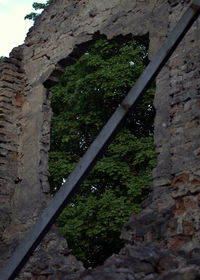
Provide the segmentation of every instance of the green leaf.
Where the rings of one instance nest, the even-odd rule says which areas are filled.
[[[100,264],[109,256],[120,249],[122,244],[119,238],[122,226],[126,222],[133,211],[138,212],[141,208],[141,202],[149,195],[151,180],[151,170],[155,167],[156,159],[153,143],[153,125],[154,111],[153,106],[154,86],[147,92],[135,111],[127,120],[125,126],[110,145],[105,154],[97,164],[84,182],[76,195],[57,220],[57,224],[77,257],[84,262],[86,266],[95,266]],[[51,149],[49,155],[49,168],[50,174],[49,178],[52,195],[56,192],[88,148],[91,143],[130,89],[134,84],[148,63],[147,42],[141,43],[134,40],[121,44],[117,42],[100,39],[74,64],[67,67],[58,84],[51,89],[52,95],[51,104],[53,112],[51,123]]]

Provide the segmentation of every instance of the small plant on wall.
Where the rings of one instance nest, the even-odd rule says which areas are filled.
[[[35,21],[35,20],[38,16],[40,13],[37,12],[40,11],[40,12],[44,10],[52,1],[53,0],[47,0],[46,3],[42,3],[36,2],[33,3],[32,6],[36,12],[32,12],[28,14],[23,18],[26,19],[27,19]]]

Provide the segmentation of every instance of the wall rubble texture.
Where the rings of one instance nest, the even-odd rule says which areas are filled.
[[[0,202],[1,208],[0,215],[1,219],[0,234],[0,239],[2,243],[0,250],[1,256],[7,256],[8,252],[8,243],[12,247],[8,235],[4,235],[5,230],[8,228],[12,221],[13,199],[15,189],[20,181],[18,174],[17,166],[19,161],[18,153],[20,132],[20,125],[17,124],[20,117],[21,107],[23,104],[23,97],[22,93],[24,88],[24,74],[21,66],[22,54],[20,50],[15,49],[7,60],[7,58],[0,62],[0,78],[1,82],[0,95],[0,168],[0,195]],[[1,264],[2,258],[0,262]]]
[[[198,21],[193,26],[182,42],[157,80],[157,94],[155,100],[155,105],[157,113],[155,120],[155,143],[158,154],[158,164],[153,173],[153,192],[150,201],[151,203],[138,218],[133,217],[125,226],[122,236],[129,244],[139,244],[145,242],[157,241],[164,247],[172,250],[182,248],[189,250],[200,245],[199,234],[199,196],[200,176],[199,166],[200,160],[199,155],[199,135],[200,131],[199,122],[200,117],[199,112],[200,91],[199,84],[200,80],[199,69],[200,56],[199,53],[200,34]],[[169,30],[177,20],[182,5],[173,3],[169,17]]]
[[[150,58],[157,51],[166,36],[178,20],[190,1],[172,0],[109,0],[79,0],[55,0],[37,20],[35,25],[30,31],[23,45],[13,50],[9,58],[0,63],[0,135],[1,139],[0,150],[0,194],[1,219],[0,234],[0,252],[3,264],[27,231],[35,221],[49,200],[48,169],[48,156],[50,129],[50,95],[47,88],[55,84],[64,67],[76,61],[85,50],[89,43],[104,34],[109,39],[119,36],[150,36]],[[155,125],[155,143],[158,156],[158,164],[153,172],[152,195],[144,204],[144,209],[141,214],[132,216],[123,229],[122,236],[127,245],[120,253],[109,258],[103,267],[95,271],[86,271],[79,275],[84,269],[71,253],[66,243],[54,227],[32,257],[19,279],[147,279],[197,279],[200,273],[197,267],[199,254],[199,241],[200,168],[199,127],[200,111],[200,81],[199,62],[200,28],[198,19],[157,79],[157,87],[155,101],[156,112]],[[179,251],[172,253],[166,249],[174,250],[185,249],[188,253]],[[164,249],[152,244],[144,245],[149,242],[155,242],[161,245]]]

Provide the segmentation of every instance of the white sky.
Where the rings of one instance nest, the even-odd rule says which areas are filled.
[[[11,50],[15,47],[19,45],[23,44],[26,34],[31,26],[33,25],[33,20],[24,20],[24,16],[34,10],[32,7],[33,2],[46,3],[46,0],[0,0],[0,56],[8,56]]]

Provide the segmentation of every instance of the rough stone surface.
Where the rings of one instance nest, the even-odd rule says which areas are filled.
[[[199,110],[200,94],[200,84],[199,65],[200,60],[199,49],[200,40],[199,33],[199,21],[197,21],[183,40],[157,79],[156,95],[154,104],[156,109],[155,126],[155,144],[158,155],[158,162],[157,166],[153,171],[152,193],[143,212],[138,215],[133,215],[125,226],[121,237],[130,244],[142,244],[146,242],[158,242],[162,247],[174,250],[181,248],[187,250],[200,246],[199,225],[199,200],[200,180],[199,165],[200,161],[199,152],[199,143],[200,128],[199,123],[200,117]],[[171,30],[177,21],[180,13],[187,1],[169,1],[169,30]]]
[[[62,237],[57,228],[54,226],[48,233],[39,247],[35,251],[33,255],[17,279],[23,280],[32,279],[34,280],[45,279],[51,280],[56,279],[63,279],[63,274],[68,279],[72,280],[77,279],[80,272],[85,270],[81,262],[78,262],[76,258],[72,254],[72,250],[69,249],[66,240]]]
[[[94,270],[86,270],[81,274],[79,279],[86,280],[133,280],[164,280],[168,279],[173,280],[196,280],[200,278],[200,270],[199,266],[200,262],[199,259],[200,249],[194,249],[187,253],[183,251],[174,251],[174,252],[164,249],[153,243],[148,244],[139,246],[127,245],[121,250],[120,254],[111,256],[105,263],[104,266],[98,268]]]
[[[2,266],[35,221],[50,199],[48,179],[48,156],[50,132],[50,118],[51,112],[49,87],[55,84],[66,66],[75,62],[93,41],[103,36],[111,39],[126,40],[131,37],[150,38],[149,57],[153,56],[191,1],[177,0],[78,0],[54,0],[37,20],[29,32],[24,44],[11,52],[10,57],[0,61],[0,220],[0,251],[1,257],[0,266]],[[152,194],[144,203],[144,210],[138,215],[133,214],[123,230],[121,235],[127,245],[118,255],[114,255],[106,261],[104,266],[94,271],[86,271],[80,276],[84,268],[71,253],[66,242],[54,227],[48,234],[20,275],[19,279],[82,279],[88,280],[93,279],[199,279],[198,259],[200,243],[199,229],[200,211],[200,144],[199,140],[200,128],[200,71],[199,66],[200,58],[199,51],[200,39],[199,20],[197,20],[158,77],[156,83],[156,94],[154,104],[156,109],[155,126],[155,145],[157,153],[157,166],[153,171]],[[144,244],[154,242],[161,246]],[[166,249],[186,251],[171,252]]]

